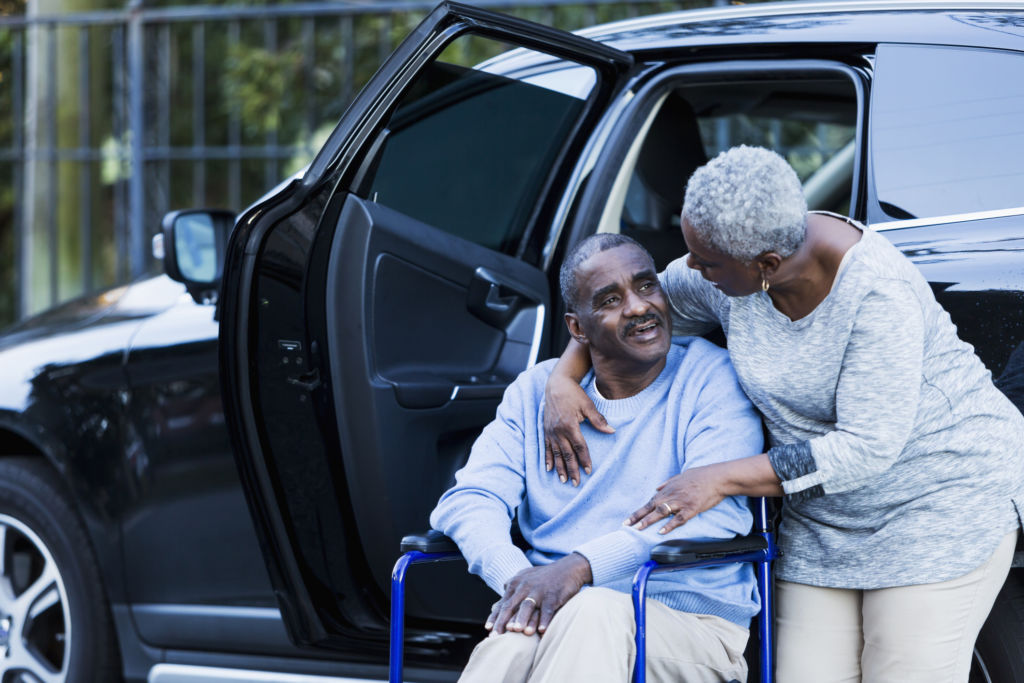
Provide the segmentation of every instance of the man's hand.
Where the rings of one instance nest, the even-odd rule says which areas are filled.
[[[529,568],[521,571],[508,582],[503,596],[493,607],[484,628],[499,634],[509,631],[520,632],[530,636],[536,632],[543,633],[556,612],[585,585],[593,581],[589,563],[582,555],[572,553],[549,565]]]

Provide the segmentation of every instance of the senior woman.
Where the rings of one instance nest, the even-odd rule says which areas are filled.
[[[784,683],[840,681],[962,682],[968,679],[973,643],[1010,569],[1024,497],[1024,418],[997,389],[972,347],[959,339],[952,322],[917,269],[883,237],[842,216],[807,211],[799,179],[786,161],[770,150],[740,146],[724,152],[694,174],[687,187],[681,225],[690,254],[673,262],[659,278],[672,305],[674,334],[702,334],[721,324],[741,384],[766,421],[772,445],[767,452],[712,466],[689,469],[667,481],[627,522],[645,527],[671,515],[663,531],[684,523],[730,494],[785,496],[778,541],[784,553],[776,565],[777,589],[778,679]],[[558,471],[575,479],[577,461],[586,472],[590,464],[579,424],[588,417],[594,429],[611,429],[578,387],[587,359],[573,341],[548,383],[545,425],[552,461],[566,459]]]

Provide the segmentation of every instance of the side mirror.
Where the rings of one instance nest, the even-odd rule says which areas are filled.
[[[185,284],[189,292],[200,303],[214,303],[221,279],[227,239],[236,217],[233,212],[222,210],[182,210],[166,214],[163,219],[161,233],[155,237],[153,242],[154,256],[163,259],[165,271],[169,277]]]

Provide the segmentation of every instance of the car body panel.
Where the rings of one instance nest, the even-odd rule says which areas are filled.
[[[953,45],[1019,50],[1024,31],[1024,4],[1017,2],[883,2],[815,2],[769,3],[681,12],[625,21],[580,31],[580,35],[604,42],[621,50],[641,55],[667,50],[679,53],[692,46],[712,49],[740,45],[746,50],[762,45],[769,46],[809,44],[875,44],[893,42]]]

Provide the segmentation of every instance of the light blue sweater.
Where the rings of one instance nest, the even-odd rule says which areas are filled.
[[[546,361],[521,374],[507,389],[495,419],[475,442],[467,465],[456,474],[456,485],[444,494],[430,517],[432,526],[454,539],[471,567],[500,595],[507,581],[524,568],[550,563],[574,551],[588,558],[594,584],[629,593],[633,573],[648,558],[652,547],[669,539],[717,540],[748,533],[752,519],[744,497],[731,497],[668,534],[659,535],[660,522],[641,532],[624,526],[623,521],[655,493],[656,486],[685,468],[759,454],[763,445],[760,421],[743,393],[725,351],[700,338],[686,338],[670,349],[665,368],[651,385],[638,394],[622,400],[605,400],[595,389],[592,371],[581,384],[616,432],[609,436],[584,423],[583,430],[593,462],[592,475],[583,475],[579,488],[559,483],[555,473],[545,471],[543,436],[543,392],[555,360]],[[750,564],[735,564],[654,575],[647,594],[674,609],[718,616],[746,627],[760,606]],[[527,554],[512,544],[509,525],[518,512],[520,530],[532,549]]]

